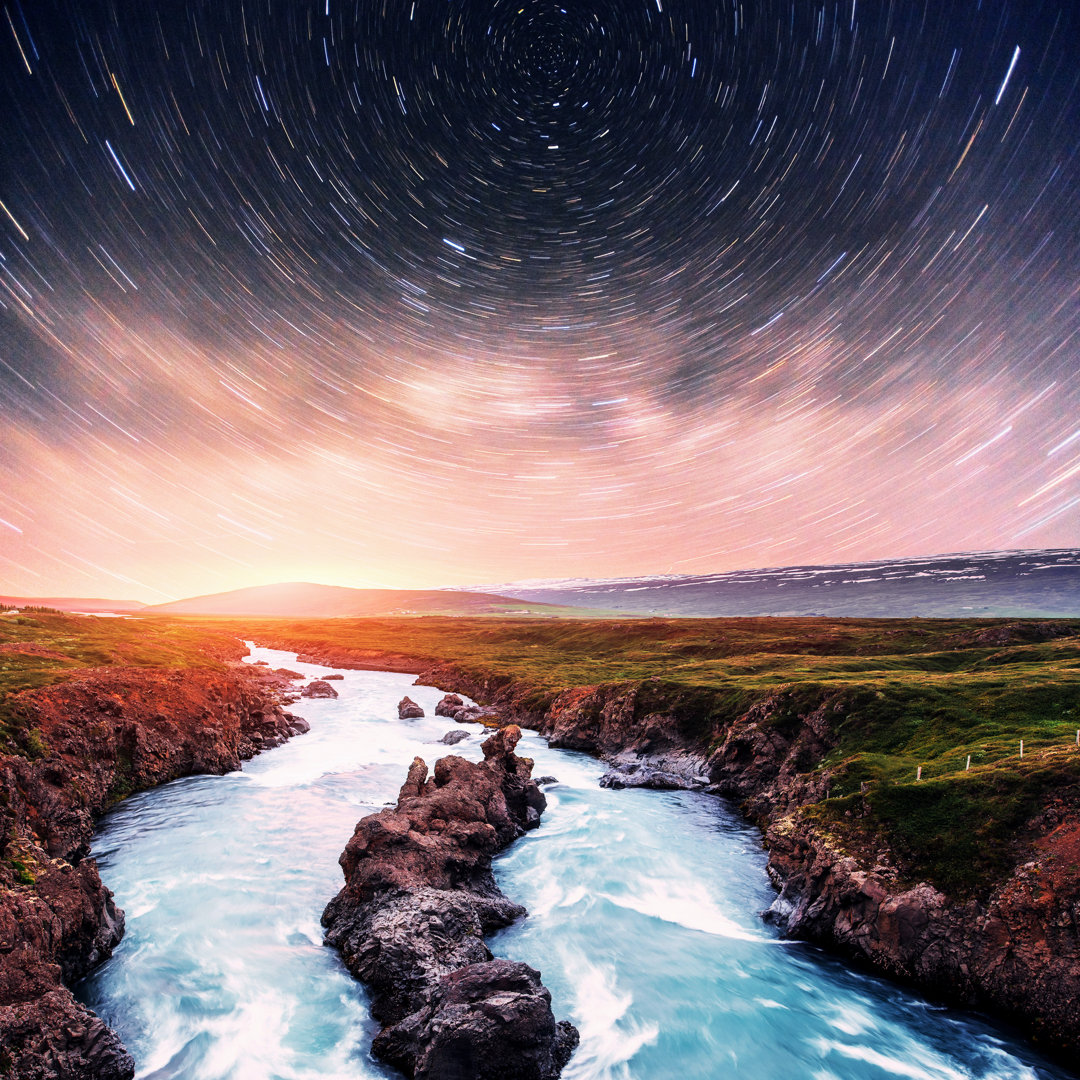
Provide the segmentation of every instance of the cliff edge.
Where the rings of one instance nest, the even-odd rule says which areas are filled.
[[[308,728],[304,721],[283,711],[279,703],[282,681],[243,664],[221,669],[166,670],[112,667],[86,670],[65,682],[8,696],[3,702],[7,751],[0,758],[0,1076],[30,1080],[129,1080],[135,1067],[116,1034],[72,995],[70,988],[110,955],[123,934],[123,916],[88,856],[95,818],[123,797],[185,775],[234,771],[243,760]]]

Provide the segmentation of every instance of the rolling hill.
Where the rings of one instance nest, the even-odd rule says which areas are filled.
[[[359,589],[302,582],[252,587],[185,599],[142,609],[145,614],[162,614],[310,618],[399,615],[403,614],[454,615],[511,614],[517,612],[543,614],[549,605],[471,591]]]

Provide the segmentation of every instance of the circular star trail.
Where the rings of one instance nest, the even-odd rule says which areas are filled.
[[[104,592],[150,599],[291,578],[392,585],[450,584],[527,577],[707,570],[983,549],[1073,545],[1080,530],[1080,15],[1070,3],[669,2],[203,1],[162,7],[118,0],[7,0],[0,26],[3,161],[0,167],[0,592]]]

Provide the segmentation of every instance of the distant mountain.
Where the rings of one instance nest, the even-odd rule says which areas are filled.
[[[613,611],[622,615],[717,616],[819,615],[844,617],[1080,617],[1080,549],[1051,550],[973,553],[826,566],[806,566],[749,570],[698,576],[674,575],[598,580],[574,579],[481,586],[522,600]]]
[[[11,608],[34,607],[47,607],[70,612],[132,612],[141,610],[146,606],[139,602],[107,599],[103,598],[39,597],[0,596],[0,606]]]
[[[146,607],[145,613],[229,616],[250,616],[310,618],[357,616],[378,616],[398,614],[453,615],[505,614],[536,609],[539,614],[546,605],[528,604],[516,599],[471,591],[358,589],[301,582],[293,582],[235,590]]]

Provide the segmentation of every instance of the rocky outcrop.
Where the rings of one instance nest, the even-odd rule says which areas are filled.
[[[469,732],[462,730],[446,732],[439,741],[443,744],[448,745],[455,745],[470,738]]]
[[[664,767],[670,764],[667,758],[636,760],[623,764],[616,760],[615,767],[601,777],[599,781],[599,787],[614,789],[641,788],[657,790],[704,790],[708,785],[708,779],[700,773],[701,758],[688,754],[685,762],[675,761],[676,765],[683,764],[683,768]]]
[[[768,915],[792,936],[826,943],[850,956],[865,960],[889,975],[915,984],[941,998],[996,1010],[1027,1029],[1046,1049],[1061,1051],[1080,1045],[1080,1019],[1075,1008],[1080,992],[1080,826],[1067,821],[1047,833],[1035,844],[1036,859],[1017,867],[987,898],[953,899],[925,882],[907,885],[885,850],[870,858],[857,858],[822,827],[793,812],[768,826],[769,872],[780,892]]]
[[[436,706],[435,714],[454,719],[458,723],[480,722],[490,727],[499,726],[499,710],[493,707],[481,706],[474,703],[465,703],[458,694],[446,694]]]
[[[325,680],[320,679],[312,681],[300,690],[300,697],[311,699],[335,699],[339,697],[338,692]]]
[[[88,853],[95,817],[123,796],[185,775],[233,771],[242,760],[307,729],[306,722],[283,711],[277,700],[287,680],[261,668],[257,673],[239,665],[232,670],[99,669],[65,683],[11,697],[6,703],[25,746],[24,753],[0,756],[0,1076],[38,1080],[120,1080],[133,1076],[133,1063],[113,1031],[73,997],[68,988],[110,955],[123,932],[123,920]]]
[[[425,715],[424,709],[417,703],[406,695],[398,704],[398,715],[399,719],[414,719],[423,718]]]
[[[482,937],[525,913],[501,893],[492,876],[491,859],[526,830],[537,826],[546,801],[531,777],[532,762],[513,753],[521,730],[509,725],[483,743],[484,763],[474,763],[454,755],[439,759],[430,778],[425,761],[415,758],[395,806],[360,820],[341,857],[346,884],[323,913],[327,942],[339,950],[348,969],[370,986],[373,1015],[383,1026],[372,1047],[376,1054],[410,1076],[431,1080],[503,1080],[549,1080],[558,1076],[577,1041],[577,1031],[566,1022],[556,1023],[538,973],[526,965],[493,958]]]
[[[400,670],[421,671],[417,683],[447,687],[486,705],[489,723],[514,722],[548,735],[552,745],[587,751],[613,763],[609,784],[631,786],[635,777],[677,780],[686,774],[667,765],[680,752],[701,763],[686,776],[688,787],[704,774],[708,791],[734,799],[766,832],[772,876],[781,892],[772,914],[792,934],[832,945],[890,975],[910,980],[927,992],[1001,1013],[1037,1037],[1044,1048],[1075,1056],[1080,1050],[1080,1034],[1068,1008],[1080,999],[1080,880],[1060,872],[1060,866],[1080,866],[1080,843],[1070,855],[1062,854],[1063,833],[1080,827],[1080,793],[1057,819],[1038,811],[1017,840],[1015,866],[999,876],[992,895],[976,899],[948,894],[921,877],[917,867],[900,868],[900,855],[886,844],[861,846],[825,833],[804,810],[827,797],[836,778],[823,763],[835,745],[849,705],[843,694],[818,687],[780,687],[740,704],[704,688],[701,693],[657,680],[551,690],[454,662],[429,665],[402,657]],[[1074,634],[1074,624],[1022,622],[967,631],[941,643],[947,648],[1010,648]],[[351,666],[379,667],[373,652]]]

